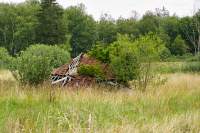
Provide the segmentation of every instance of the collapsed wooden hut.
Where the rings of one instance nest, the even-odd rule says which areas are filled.
[[[70,61],[70,63],[65,64],[57,68],[52,71],[51,76],[52,84],[58,84],[62,86],[87,86],[93,84],[95,84],[101,82],[106,82],[111,84],[115,84],[112,82],[116,79],[115,78],[108,64],[102,62],[86,54],[81,53],[80,55]],[[100,68],[104,76],[103,81],[102,79],[100,80],[93,76],[88,75],[80,74],[78,70],[79,70],[80,66],[84,66],[82,65],[88,65],[93,66],[97,65],[101,67]]]

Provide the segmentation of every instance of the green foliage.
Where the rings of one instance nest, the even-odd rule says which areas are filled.
[[[12,61],[12,57],[11,57],[6,49],[2,47],[0,47],[0,68],[9,68],[11,65]]]
[[[88,53],[90,56],[94,57],[99,60],[105,63],[109,63],[110,62],[109,53],[109,48],[107,46],[100,44],[98,44],[94,46]]]
[[[39,9],[39,5],[37,4],[33,4],[26,2],[28,3],[22,3],[17,5],[15,4],[6,4],[0,3],[0,29],[0,46],[4,46],[9,52],[11,55],[15,55],[20,51],[24,49],[29,46],[29,45],[34,43],[36,34],[35,33],[35,29],[38,23],[37,16],[36,18],[36,13]]]
[[[142,63],[141,67],[140,68],[140,73],[138,76],[137,84],[138,82],[137,88],[143,91],[145,91],[148,85],[150,85],[151,81],[155,78],[156,74],[156,73],[153,72],[152,68],[152,64],[154,61],[158,61],[166,48],[164,42],[158,37],[159,36],[152,33],[150,33],[137,39],[134,43],[135,47],[136,45],[136,50],[140,63]]]
[[[140,34],[145,35],[149,33],[150,32],[154,32],[154,33],[158,30],[159,26],[159,20],[157,16],[156,15],[155,16],[153,12],[149,11],[148,10],[140,21],[139,24],[139,28]]]
[[[200,61],[200,54],[194,55],[189,54],[187,55],[186,56],[185,60],[189,62],[196,62]],[[184,54],[184,56],[185,56],[185,55]]]
[[[188,72],[197,73],[195,72],[199,73],[200,71],[200,63],[196,61],[192,61],[194,62],[165,62],[153,63],[153,72],[156,73],[166,74],[173,73],[186,73]]]
[[[132,17],[125,19],[121,17],[117,20],[113,19],[111,15],[106,14],[102,15],[99,21],[95,21],[93,17],[87,13],[83,4],[80,4],[76,6],[71,6],[65,9],[56,2],[56,0],[30,0],[19,4],[14,4],[0,3],[0,45],[6,48],[11,55],[15,56],[30,45],[40,43],[49,45],[70,43],[72,50],[71,52],[73,57],[77,56],[80,52],[86,52],[92,48],[95,43],[99,42],[108,45],[117,40],[117,34],[128,35],[133,40],[137,40],[140,36],[144,36],[151,32],[159,35],[159,36],[164,42],[166,46],[170,51],[172,55],[178,55],[181,53],[177,51],[177,45],[174,41],[179,34],[182,38],[184,40],[189,52],[193,54],[197,54],[199,50],[198,47],[198,37],[199,35],[198,26],[200,22],[199,12],[192,16],[181,18],[174,15],[169,17],[169,12],[165,9],[156,9],[156,11],[149,11],[144,14],[140,20],[137,20],[137,14],[135,13]],[[164,56],[166,56],[166,52],[165,50]]]
[[[138,22],[136,19],[137,18],[130,18],[126,19],[122,18],[120,18],[116,21],[117,27],[117,32],[121,34],[125,34],[130,35],[128,36],[132,39],[136,39],[139,35],[140,34],[138,26],[139,23]]]
[[[81,4],[81,5],[69,7],[69,8],[65,10],[65,16],[64,16],[66,20],[68,31],[69,31],[71,35],[70,42],[72,49],[72,57],[74,57],[78,55],[79,53],[84,52],[85,52],[90,49],[95,42],[97,38],[96,27],[96,23],[94,19],[90,16],[86,14],[84,5]]]
[[[178,35],[175,40],[173,44],[172,43],[172,48],[171,48],[173,53],[176,55],[181,55],[181,56],[185,54],[186,53],[188,48],[185,42],[180,35]]]
[[[151,62],[157,60],[161,59],[160,58],[160,57],[166,49],[164,42],[158,37],[159,36],[152,33],[150,33],[144,36],[142,36],[135,41],[134,44],[134,46],[135,44],[137,49],[138,55],[141,61],[146,62]]]
[[[38,11],[37,16],[39,22],[38,26],[36,30],[36,43],[46,44],[53,45],[57,44],[61,44],[65,43],[66,39],[66,25],[64,24],[63,17],[64,12],[63,8],[59,6],[56,2],[56,0],[42,0],[40,5],[41,9]]]
[[[121,82],[127,84],[127,82],[133,80],[133,79],[137,79],[137,77],[139,73],[139,63],[137,55],[134,49],[134,45],[133,44],[129,39],[127,36],[118,36],[118,40],[111,45],[110,50],[110,64],[114,73],[116,77],[118,82]]]
[[[171,57],[171,53],[169,49],[167,48],[166,48],[161,52],[160,57],[161,61],[169,61],[167,60]]]
[[[191,62],[187,63],[184,65],[183,66],[182,71],[185,72],[200,72],[200,62]]]
[[[176,16],[169,16],[171,17],[167,17],[161,20],[161,28],[164,32],[166,34],[169,36],[169,41],[170,41],[168,45],[169,45],[168,49],[169,48],[171,43],[175,40],[176,37],[179,33],[179,18]]]
[[[154,63],[153,62],[152,67],[154,73],[165,74],[178,73],[182,72],[183,67],[185,64],[185,62],[156,62],[158,63]]]
[[[81,65],[78,70],[78,73],[81,75],[94,77],[98,79],[104,79],[105,77],[103,72],[100,66],[96,65],[90,65],[84,64],[86,65]]]
[[[57,67],[69,61],[70,55],[68,52],[61,49],[56,46],[35,45],[34,45],[32,46],[30,46],[26,51],[22,52],[21,53],[19,57],[17,57],[17,64],[16,64],[18,72],[20,76],[20,80],[24,83],[37,84],[41,83],[47,79],[48,79],[49,76],[53,68]]]
[[[98,38],[99,41],[106,44],[109,44],[115,41],[116,41],[117,37],[117,27],[114,20],[110,15],[106,14],[103,14],[105,15],[101,16],[100,20],[97,26]]]

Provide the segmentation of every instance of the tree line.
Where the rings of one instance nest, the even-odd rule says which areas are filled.
[[[163,41],[167,49],[165,53],[169,55],[181,56],[187,54],[191,54],[195,55],[199,53],[200,49],[200,12],[196,12],[193,16],[181,17],[175,15],[170,15],[169,11],[165,8],[159,9],[155,9],[155,11],[147,11],[139,20],[137,12],[133,12],[132,16],[128,18],[119,17],[118,19],[113,19],[111,15],[107,14],[102,15],[99,20],[96,20],[86,12],[86,7],[82,4],[75,6],[71,6],[67,8],[64,8],[55,1],[57,0],[41,0],[41,2],[37,0],[29,0],[23,3],[17,4],[0,3],[0,47],[5,47],[11,55],[16,56],[21,51],[25,50],[28,46],[36,44],[57,45],[71,51],[71,56],[74,57],[81,52],[85,52],[93,48],[96,44],[104,46],[108,46],[116,41],[119,34],[128,36],[133,41],[150,33],[154,33],[159,38]]]

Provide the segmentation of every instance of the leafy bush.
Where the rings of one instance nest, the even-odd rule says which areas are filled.
[[[185,54],[186,53],[188,48],[185,42],[180,35],[178,35],[175,40],[171,47],[171,50],[173,54],[177,55],[181,55],[181,56]]]
[[[110,58],[111,62],[110,64],[114,73],[116,77],[118,82],[125,83],[123,84],[127,85],[127,82],[133,80],[133,79],[137,79],[137,77],[139,74],[139,62],[136,53],[134,49],[134,45],[133,44],[129,39],[127,36],[119,36],[117,41],[113,43],[110,47]]]
[[[21,53],[19,57],[17,58],[17,62],[16,67],[18,71],[20,78],[20,79],[23,83],[38,84],[42,82],[48,78],[53,68],[60,66],[60,65],[65,63],[70,59],[70,55],[68,52],[61,49],[56,46],[36,45],[31,45],[26,51],[22,52]]]
[[[2,47],[0,47],[0,68],[9,68],[11,65],[12,61],[12,57],[11,57],[6,49]]]
[[[142,62],[151,62],[160,60],[161,55],[166,51],[166,48],[164,42],[156,35],[152,33],[150,33],[144,36],[142,36],[135,41],[134,44],[135,45],[136,45],[137,52],[139,57]]]
[[[90,52],[92,56],[95,56],[96,58],[108,63],[109,63],[115,76],[117,81],[126,85],[127,85],[128,81],[135,80],[137,80],[143,90],[147,87],[152,76],[153,78],[155,74],[152,71],[151,64],[155,61],[159,61],[161,57],[163,59],[167,58],[170,54],[169,50],[166,48],[164,42],[156,35],[152,33],[140,37],[134,41],[133,41],[126,35],[118,35],[117,41],[113,42],[110,46],[105,47],[97,45],[94,49]]]
[[[158,37],[159,36],[152,33],[149,33],[148,35],[142,36],[135,41],[134,44],[135,45],[137,50],[138,56],[139,59],[142,64],[140,68],[140,74],[138,77],[138,89],[145,91],[148,85],[150,85],[150,84],[156,76],[156,72],[155,74],[152,67],[153,62],[160,60],[161,56],[164,52],[166,49],[164,42]]]
[[[161,61],[169,61],[167,60],[171,57],[171,53],[169,49],[167,48],[163,49],[163,50],[160,55],[160,57]]]
[[[93,57],[94,57],[99,60],[105,63],[109,63],[110,61],[109,55],[109,51],[108,47],[107,47],[102,44],[98,44],[96,45],[90,50],[88,54]]]
[[[95,77],[98,79],[104,79],[104,77],[105,77],[101,68],[99,67],[101,66],[95,65],[90,65],[84,64],[86,65],[81,65],[78,70],[78,73],[81,75]]]

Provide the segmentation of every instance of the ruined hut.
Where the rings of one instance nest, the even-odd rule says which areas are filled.
[[[73,59],[68,63],[61,66],[57,68],[52,71],[51,76],[52,84],[58,84],[64,87],[65,86],[86,86],[102,82],[105,82],[110,83],[115,80],[114,76],[108,64],[102,62],[86,54],[81,53],[80,55]],[[103,78],[99,78],[94,75],[82,73],[83,72],[79,72],[82,66],[98,66],[101,72],[101,74]],[[90,71],[96,71],[94,70],[96,69],[92,70]]]

